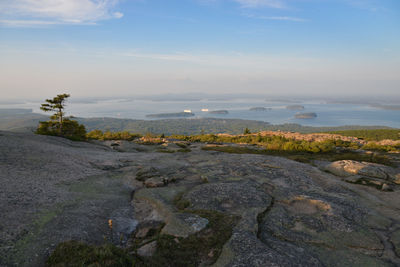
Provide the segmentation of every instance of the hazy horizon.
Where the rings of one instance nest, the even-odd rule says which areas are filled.
[[[128,1],[110,0],[4,0],[0,2],[0,99],[35,98],[49,98],[59,93],[68,92],[74,97],[95,97],[128,96],[142,94],[190,93],[229,94],[246,93],[268,95],[385,96],[398,96],[400,91],[400,2],[395,0],[333,0],[329,1],[309,0],[173,0],[169,1],[153,0]]]

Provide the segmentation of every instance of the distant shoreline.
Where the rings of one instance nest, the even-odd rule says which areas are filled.
[[[323,126],[321,127],[307,126],[296,123],[276,124],[271,124],[266,121],[223,118],[200,118],[192,116],[181,118],[160,118],[152,120],[132,119],[125,119],[109,117],[79,117],[75,118],[81,123],[84,124],[88,131],[96,129],[104,131],[128,131],[137,133],[172,134],[190,134],[211,133],[218,133],[241,134],[246,127],[253,132],[260,131],[279,131],[307,133],[348,130],[373,129],[400,129],[393,127],[376,125],[372,126],[353,125],[335,126]],[[22,109],[0,109],[0,130],[11,131],[27,131],[31,132],[37,128],[39,121],[49,120],[49,117],[41,114],[35,113],[27,109],[25,113],[12,113]]]

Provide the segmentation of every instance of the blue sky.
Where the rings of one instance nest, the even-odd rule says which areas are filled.
[[[273,94],[337,94],[400,94],[400,0],[394,0],[120,0],[0,0],[0,98],[10,98],[24,96],[47,96],[64,90],[78,96],[99,95],[121,95],[192,92],[229,93],[243,92]]]

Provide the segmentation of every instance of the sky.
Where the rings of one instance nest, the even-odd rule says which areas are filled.
[[[65,92],[78,97],[130,96],[138,94],[191,93],[196,92],[226,94],[246,93],[288,95],[395,95],[400,96],[400,0],[0,0],[0,99],[27,98],[35,97],[42,98]]]

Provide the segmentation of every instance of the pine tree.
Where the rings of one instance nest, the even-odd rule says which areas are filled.
[[[37,134],[48,135],[60,136],[74,140],[86,140],[86,130],[83,124],[79,124],[76,120],[71,120],[72,116],[66,117],[64,112],[66,99],[71,96],[68,94],[61,94],[51,99],[45,99],[46,103],[42,104],[41,105],[40,109],[46,112],[54,112],[54,114],[50,117],[51,121],[41,121],[36,131]]]
[[[62,135],[63,120],[65,114],[63,110],[65,109],[65,103],[66,99],[71,96],[68,94],[62,94],[58,95],[52,99],[47,99],[45,100],[47,103],[41,105],[40,109],[46,112],[55,112],[50,118],[52,119],[50,120],[54,120],[58,121],[58,130],[60,135]]]
[[[246,127],[243,133],[244,135],[251,134],[251,131]]]

